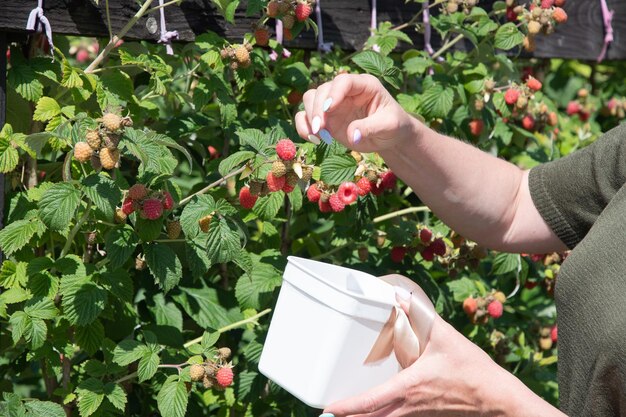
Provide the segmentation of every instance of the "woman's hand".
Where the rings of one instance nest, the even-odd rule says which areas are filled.
[[[404,140],[415,136],[416,120],[409,116],[393,98],[376,77],[369,75],[357,75],[341,74],[335,79],[305,93],[303,99],[305,110],[298,113],[295,118],[297,131],[302,138],[319,144],[319,137],[329,143],[332,137],[351,149],[363,152],[376,152],[398,146]]]
[[[491,360],[489,356],[437,315],[432,329],[430,341],[421,357],[413,364],[385,383],[358,396],[337,402],[327,407],[324,412],[339,417],[358,415],[362,417],[390,417],[413,416],[426,417],[477,416],[515,416],[534,417],[565,416],[561,412],[533,393],[516,378]]]

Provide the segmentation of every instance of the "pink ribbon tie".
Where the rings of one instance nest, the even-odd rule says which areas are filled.
[[[165,44],[166,48],[166,53],[169,55],[173,55],[173,48],[171,44],[173,39],[178,39],[179,35],[178,31],[167,31],[166,28],[165,14],[163,4],[163,0],[159,0],[159,5],[161,6],[160,10],[160,36],[159,43]]]
[[[603,46],[602,50],[600,54],[597,59],[597,62],[602,62],[606,55],[608,48],[609,44],[614,40],[614,34],[612,26],[612,22],[614,11],[608,9],[608,6],[606,0],[600,0],[604,26],[605,30],[605,34]]]
[[[48,19],[44,15],[43,4],[43,0],[38,0],[38,6],[31,11],[27,22],[26,29],[30,31],[41,32],[45,32],[50,48],[51,53],[54,59],[54,47],[52,37],[52,31],[50,23]]]

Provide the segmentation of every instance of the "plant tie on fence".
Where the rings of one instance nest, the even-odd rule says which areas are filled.
[[[370,31],[373,35],[377,27],[377,0],[372,0],[371,14]],[[380,48],[378,44],[374,44],[372,48],[375,52],[380,52]]]
[[[27,22],[26,29],[30,31],[41,32],[45,32],[48,42],[50,46],[50,51],[54,59],[54,47],[52,37],[52,30],[48,19],[44,16],[43,5],[43,0],[38,0],[38,6],[31,11]]]
[[[284,30],[283,23],[281,19],[276,19],[275,26],[276,37],[277,43],[281,45],[283,44]],[[270,55],[270,59],[275,62],[278,58],[278,53],[273,49]],[[292,54],[289,50],[283,46],[283,57],[287,58]]]
[[[158,42],[165,44],[166,48],[166,53],[169,55],[173,55],[173,49],[171,43],[172,39],[178,39],[179,35],[178,31],[167,31],[166,28],[165,13],[163,5],[164,0],[159,0],[160,7],[160,38]]]
[[[604,26],[605,32],[603,47],[601,52],[597,59],[598,62],[602,62],[605,57],[608,49],[609,44],[614,40],[614,35],[612,26],[612,22],[614,11],[608,9],[608,6],[606,0],[600,0]]]
[[[333,42],[324,42],[323,33],[323,26],[321,10],[321,6],[320,4],[321,0],[317,0],[315,5],[316,21],[318,28],[318,38],[317,47],[320,52],[330,52],[332,48]]]

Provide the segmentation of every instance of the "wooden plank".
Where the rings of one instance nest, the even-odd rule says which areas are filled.
[[[538,40],[535,57],[557,57],[595,60],[600,53],[604,37],[604,29],[599,0],[568,0],[565,7],[570,19],[565,25],[559,26],[555,34]],[[166,7],[167,29],[179,31],[181,41],[191,41],[199,34],[211,30],[234,41],[239,41],[259,16],[247,17],[243,6],[237,11],[236,25],[228,24],[217,11],[210,0],[183,0],[180,5]],[[367,39],[371,9],[369,0],[321,0],[325,41],[333,42],[338,47],[349,50],[359,49]],[[107,37],[108,33],[103,2],[98,8],[89,0],[44,0],[44,9],[55,33]],[[37,0],[0,0],[0,29],[23,34],[30,10],[37,4]],[[610,9],[614,10],[613,26],[615,39],[608,50],[607,59],[626,59],[626,43],[620,41],[626,37],[626,2],[619,0],[607,0]],[[400,0],[378,1],[378,21],[390,21],[397,24],[406,22],[421,8],[421,4]],[[136,0],[109,0],[113,31],[119,30],[137,10],[138,6]],[[154,12],[151,16],[143,18],[128,34],[129,39],[158,40],[158,31],[153,33],[148,28],[158,21],[158,12]],[[301,48],[313,49],[317,46],[312,32],[307,32],[286,45]],[[423,49],[423,37],[411,27],[406,32],[415,42],[414,48]],[[435,48],[440,45],[440,39],[434,33],[433,44]],[[494,0],[483,0],[480,4],[488,8]],[[471,45],[460,43],[459,48],[467,48]]]

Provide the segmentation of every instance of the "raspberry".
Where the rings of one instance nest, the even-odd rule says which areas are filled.
[[[287,182],[286,182],[282,189],[283,192],[287,193],[291,193],[295,189],[295,185],[292,185]]]
[[[94,151],[100,149],[102,141],[101,137],[98,130],[88,130],[85,137],[86,141],[91,147]]]
[[[278,16],[279,12],[279,5],[277,1],[272,0],[268,3],[266,11],[266,14],[270,17],[274,18]]]
[[[282,14],[290,12],[292,9],[292,5],[290,0],[280,0],[278,1],[279,13],[283,13]]]
[[[530,76],[526,82],[526,84],[530,89],[534,91],[538,91],[541,89],[542,85],[542,83],[534,77]]]
[[[548,116],[548,124],[551,126],[556,126],[558,123],[558,117],[556,113],[554,112],[550,112]]]
[[[134,212],[136,208],[134,202],[130,197],[126,197],[122,205],[122,210],[124,214],[129,215]]]
[[[301,178],[303,182],[307,183],[312,179],[313,173],[313,167],[309,166],[304,166],[303,168],[302,177],[303,178]]]
[[[143,206],[142,208],[141,215],[145,218],[151,220],[155,220],[161,217],[163,213],[163,206],[161,201],[157,199],[153,198],[149,198],[143,202]]]
[[[121,123],[123,127],[131,127],[133,126],[133,122],[131,118],[128,116],[126,116],[121,119]]]
[[[282,139],[277,142],[276,147],[276,152],[279,158],[285,161],[291,160],[295,157],[296,153],[296,148],[294,143],[289,139]]]
[[[329,202],[328,201],[324,201],[321,199],[318,200],[318,204],[320,211],[320,212],[324,213],[331,212],[332,210],[332,208]]]
[[[252,208],[255,204],[258,198],[258,197],[251,194],[250,190],[251,189],[247,186],[241,188],[239,195],[239,201],[241,206],[246,209],[252,209]]]
[[[302,102],[303,94],[297,90],[293,90],[287,95],[287,100],[290,105],[295,106],[301,103]]]
[[[305,2],[298,2],[298,3],[295,8],[295,15],[297,20],[301,22],[302,22],[308,19],[310,15],[312,10],[311,5]]]
[[[283,28],[283,36],[284,40],[289,41],[293,40],[293,34],[291,31],[291,29]]]
[[[463,302],[463,309],[468,316],[473,316],[477,311],[477,300],[472,297],[467,297]]]
[[[424,243],[430,243],[431,240],[433,235],[431,231],[427,228],[424,228],[420,230],[419,234],[420,240]]]
[[[535,38],[531,36],[525,36],[523,40],[523,46],[526,51],[531,52],[535,51],[536,47]]]
[[[102,118],[102,123],[106,129],[112,132],[116,132],[122,128],[122,121],[121,117],[115,114],[111,113],[105,113]]]
[[[480,136],[483,130],[484,126],[483,120],[475,119],[469,122],[469,128],[472,135],[476,137]]]
[[[506,92],[504,96],[505,102],[510,105],[512,105],[516,103],[519,97],[520,93],[517,89],[511,88],[506,91]]]
[[[243,68],[244,68],[248,67],[251,63],[250,55],[246,47],[242,45],[238,45],[234,50],[234,52],[235,58],[238,64]]]
[[[430,248],[432,248],[434,254],[439,256],[443,256],[446,254],[447,248],[446,244],[445,243],[442,238],[437,238],[431,243]]]
[[[120,159],[120,153],[118,149],[114,149],[102,148],[99,153],[101,166],[105,169],[110,170],[115,168]]]
[[[342,201],[337,193],[333,193],[328,201],[331,207],[334,212],[340,212],[344,210],[345,208],[345,203]]]
[[[379,182],[374,181],[370,181],[370,187],[371,193],[375,195],[376,196],[380,195],[384,192],[384,188],[377,183]]]
[[[204,233],[208,233],[213,215],[210,214],[199,219],[198,223],[200,228]]]
[[[117,224],[121,224],[126,222],[127,216],[127,215],[122,209],[118,208],[115,213],[114,216],[114,222]]]
[[[391,249],[390,253],[390,257],[393,262],[398,263],[402,262],[402,261],[405,256],[407,252],[407,248],[399,246],[396,246]]]
[[[513,22],[517,21],[517,16],[519,16],[515,12],[513,7],[507,7],[506,12],[506,17],[508,22]]]
[[[144,270],[147,265],[147,264],[144,258],[143,259],[140,255],[137,255],[136,259],[135,257],[135,269],[139,271]]]
[[[343,182],[338,189],[337,194],[340,200],[346,205],[353,203],[358,197],[358,188],[356,184],[352,182]]]
[[[360,196],[364,196],[370,193],[371,189],[371,184],[367,178],[363,177],[356,183],[358,189],[357,191]]]
[[[295,23],[295,16],[290,14],[286,14],[288,15],[284,15],[281,20],[282,20],[283,24],[286,29],[292,29]]]
[[[420,252],[423,259],[427,261],[431,261],[434,260],[434,252],[432,246],[428,246]]]
[[[530,115],[526,115],[522,120],[522,125],[524,128],[525,129],[531,131],[535,126],[535,122],[534,118]]]
[[[299,180],[299,178],[297,174],[295,172],[291,171],[287,173],[285,177],[286,179],[286,184],[290,186],[291,187],[295,187],[297,184]]]
[[[264,182],[258,181],[252,180],[254,181],[250,181],[249,185],[250,189],[250,193],[254,196],[258,196],[261,192],[263,187]]]
[[[128,191],[128,197],[129,197],[134,200],[141,200],[144,198],[148,195],[148,191],[147,187],[143,184],[137,183],[130,187]]]
[[[397,176],[391,171],[385,171],[381,176],[381,187],[385,190],[390,190],[395,188],[396,186],[397,180]]]
[[[274,192],[281,190],[284,186],[286,182],[286,178],[285,176],[281,177],[277,177],[272,174],[270,171],[267,175],[266,180],[268,187],[269,191]]]
[[[590,115],[590,112],[586,111],[581,109],[581,110],[578,115],[581,121],[585,122],[589,119]]]
[[[373,170],[367,170],[364,175],[370,182],[374,182],[378,181],[378,174]]]
[[[566,22],[568,18],[567,14],[562,8],[558,7],[556,7],[553,12],[552,16],[555,21],[560,24]]]
[[[541,30],[542,26],[540,22],[536,21],[530,21],[527,26],[528,28],[528,33],[531,35],[537,35]]]
[[[487,311],[490,316],[495,319],[496,319],[502,316],[503,312],[503,307],[502,303],[498,300],[493,300],[487,307]]]
[[[223,347],[218,349],[218,356],[223,359],[228,359],[231,355],[231,349],[227,347]]]
[[[506,296],[502,291],[498,291],[493,294],[494,299],[495,299],[503,303],[505,302],[507,297]]]
[[[541,8],[546,9],[547,9],[551,8],[554,4],[554,0],[542,0],[541,3]]]
[[[104,146],[110,149],[117,149],[118,146],[121,138],[121,135],[112,133],[107,133],[103,138],[103,142]]]
[[[163,209],[168,210],[172,209],[174,205],[174,201],[171,195],[168,191],[164,191],[163,194],[163,202],[162,200]]]
[[[554,6],[560,7],[564,6],[564,5],[566,1],[567,0],[554,0]]]
[[[179,221],[177,220],[173,220],[175,221],[171,221],[167,222],[166,227],[167,234],[169,239],[178,239],[181,233],[181,225]]]
[[[541,337],[539,341],[540,348],[543,350],[548,350],[552,348],[553,344],[553,343],[550,337]]]
[[[310,202],[315,203],[319,201],[321,196],[321,194],[317,187],[317,184],[314,183],[309,186],[306,193],[307,197]]]
[[[268,45],[270,36],[268,31],[267,28],[261,27],[263,28],[257,28],[254,33],[255,40],[257,45],[262,46],[266,46]]]
[[[232,368],[228,367],[221,367],[217,372],[215,377],[217,381],[218,384],[223,387],[227,387],[231,385],[232,384],[234,375],[233,374]]]
[[[214,147],[210,145],[208,147],[207,145],[207,150],[209,153],[209,159],[212,160],[216,159],[220,157],[220,155],[217,149]]]
[[[551,339],[553,343],[556,343],[558,340],[558,332],[557,325],[555,325],[551,328],[550,335]]]
[[[198,364],[195,364],[191,365],[189,373],[192,381],[200,381],[204,378],[205,374],[204,368],[202,365]]]
[[[77,142],[74,147],[74,156],[79,162],[84,163],[90,160],[93,153],[93,150],[89,144],[85,142]]]
[[[569,116],[579,113],[581,111],[581,107],[579,103],[575,101],[570,101],[567,106],[566,111]]]

